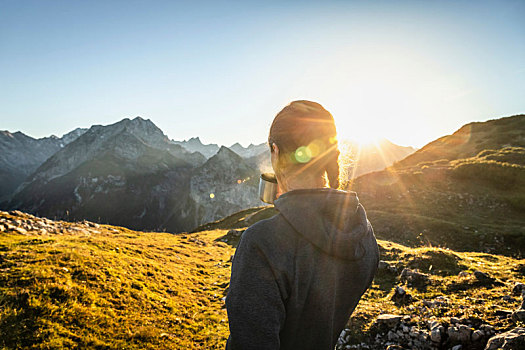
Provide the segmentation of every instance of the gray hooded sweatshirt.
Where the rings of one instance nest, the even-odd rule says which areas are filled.
[[[230,333],[226,346],[226,350],[274,349],[314,350],[333,350],[339,335],[362,296],[372,282],[379,260],[379,252],[373,229],[355,192],[342,191],[328,188],[294,190],[284,193],[274,203],[279,214],[250,226],[243,234],[233,259],[230,284],[226,304],[229,321]]]

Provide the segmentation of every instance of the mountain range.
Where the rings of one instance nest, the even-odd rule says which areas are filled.
[[[198,137],[183,141],[170,140],[152,121],[137,117],[133,119],[126,118],[111,125],[95,125],[87,129],[77,129],[60,138],[54,137],[34,139],[19,132],[13,134],[3,131],[0,146],[2,156],[0,162],[3,181],[1,209],[17,209],[47,217],[72,220],[86,219],[144,230],[165,230],[176,232],[191,230],[204,223],[213,221],[243,209],[261,204],[257,193],[259,173],[271,171],[269,150],[265,143],[244,147],[237,142],[230,147],[213,144],[203,144]],[[381,152],[369,152],[359,158],[359,168],[361,172],[379,170],[413,152],[413,148],[401,147],[385,141]]]

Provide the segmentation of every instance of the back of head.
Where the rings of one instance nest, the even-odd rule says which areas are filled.
[[[325,170],[331,188],[337,189],[339,185],[339,166],[338,161],[339,153],[335,123],[332,115],[318,103],[306,100],[292,101],[276,115],[271,126],[268,141],[272,152],[272,142],[279,147],[279,167],[301,176],[301,174],[312,176],[324,176]]]

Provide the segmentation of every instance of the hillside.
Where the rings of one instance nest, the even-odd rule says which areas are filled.
[[[525,210],[525,164],[514,164],[525,160],[525,148],[514,147],[495,151],[485,150],[475,157],[449,162],[422,163],[419,168],[378,172],[364,175],[354,181],[349,188],[357,192],[379,237],[414,246],[425,244],[452,248],[457,250],[491,252],[521,257],[525,252],[525,228],[523,224],[523,214]]]
[[[119,227],[83,222],[70,223],[37,218],[20,212],[0,212],[0,298],[0,348],[51,348],[148,349],[223,349],[228,332],[227,316],[224,307],[230,273],[231,259],[242,231],[220,229],[174,235],[167,233],[138,232]],[[379,272],[372,286],[358,306],[341,338],[339,348],[346,344],[356,349],[384,349],[387,344],[397,344],[414,349],[447,349],[462,342],[469,349],[483,349],[489,338],[523,324],[520,312],[513,313],[521,304],[520,292],[525,281],[525,261],[491,254],[460,252],[429,247],[414,249],[385,241],[379,241],[382,261]],[[247,213],[240,213],[238,218],[245,217]]]
[[[411,246],[430,245],[465,251],[476,251],[503,254],[521,257],[525,254],[525,227],[522,222],[525,206],[525,114],[481,123],[467,124],[451,136],[447,136],[434,141],[386,170],[363,175],[349,183],[345,189],[356,191],[365,207],[378,237]]]
[[[511,146],[521,147],[525,147],[525,114],[490,120],[485,122],[473,122],[463,126],[451,135],[444,136],[431,142],[399,162],[395,163],[395,168],[402,168],[416,165],[419,163],[427,161],[435,161],[443,159],[450,160],[472,157],[486,149],[498,149]]]

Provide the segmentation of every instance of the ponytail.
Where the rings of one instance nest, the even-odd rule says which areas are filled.
[[[332,153],[329,160],[328,161],[326,167],[326,171],[329,182],[330,187],[333,189],[338,189],[340,185],[339,175],[340,175],[338,158],[340,153],[337,147],[336,147],[334,151]]]

